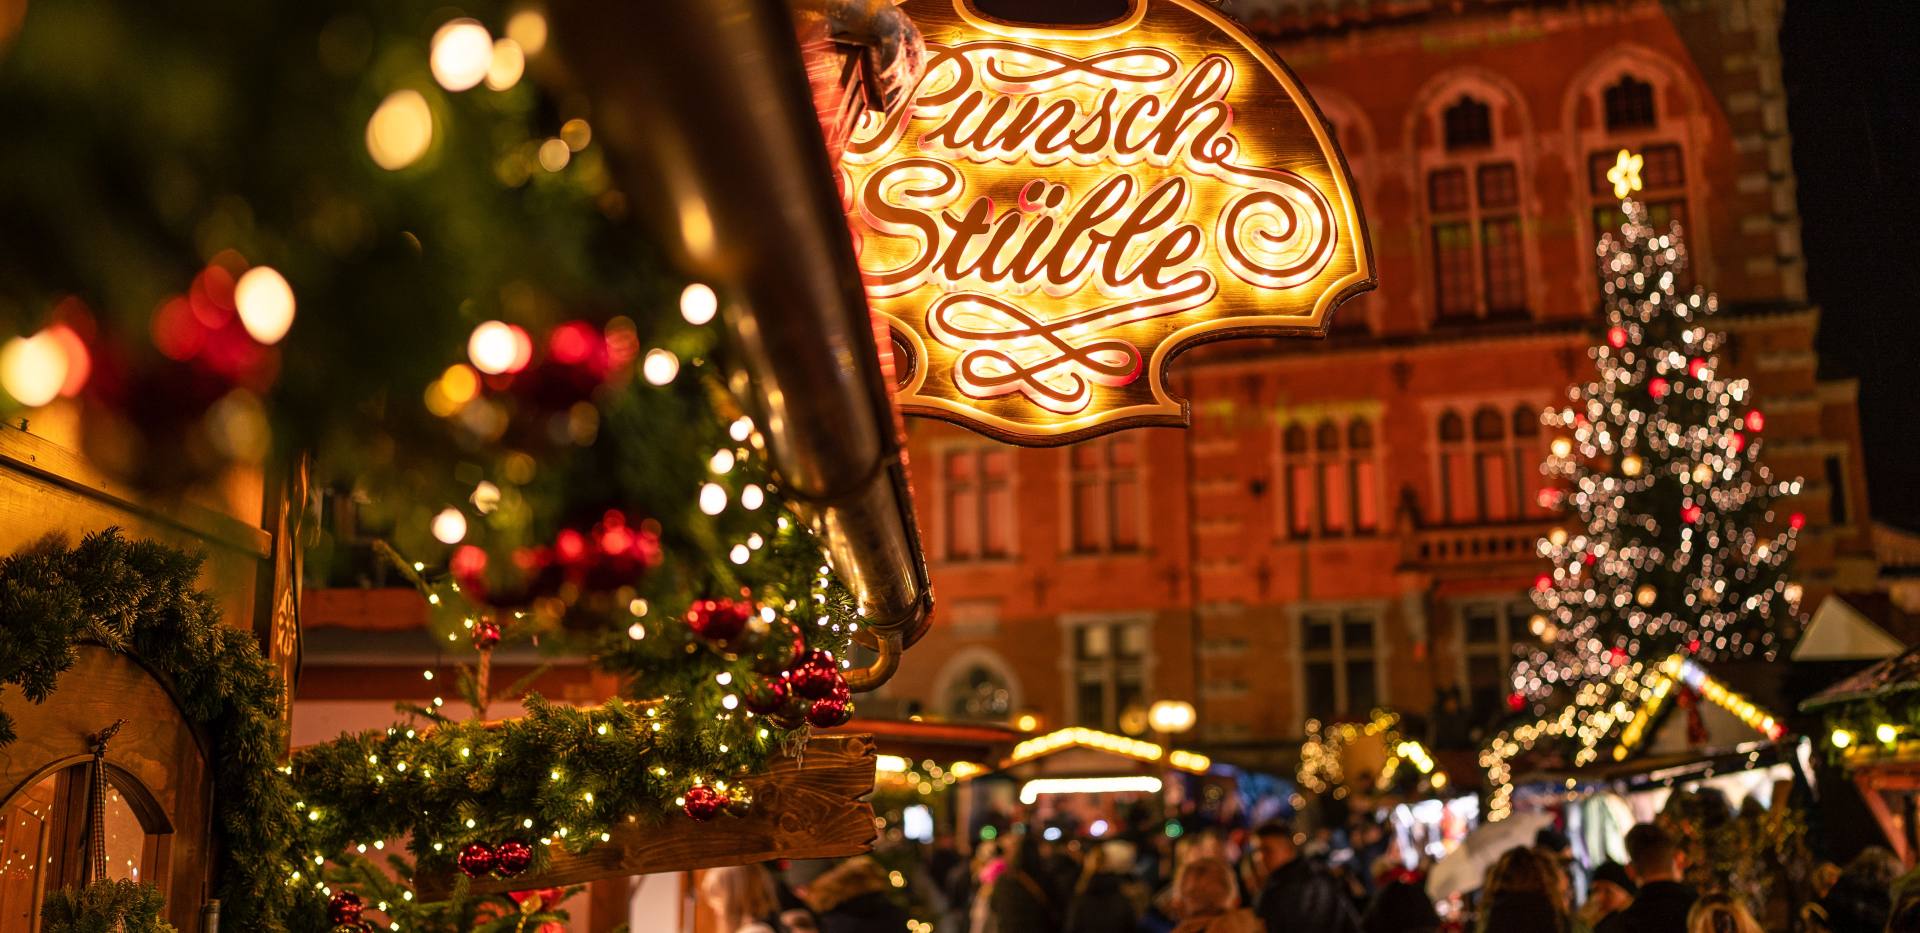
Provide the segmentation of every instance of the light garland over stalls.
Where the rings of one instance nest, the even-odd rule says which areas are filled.
[[[1388,755],[1371,787],[1374,792],[1384,792],[1393,787],[1403,764],[1411,766],[1428,789],[1438,791],[1446,787],[1449,780],[1444,770],[1439,769],[1429,750],[1418,740],[1405,737],[1399,731],[1400,716],[1396,711],[1376,709],[1368,722],[1325,724],[1315,718],[1305,722],[1306,735],[1301,747],[1301,758],[1296,777],[1301,786],[1314,793],[1331,793],[1337,800],[1347,796],[1343,756],[1348,745],[1362,737],[1380,736]]]
[[[1721,378],[1717,354],[1726,336],[1704,325],[1718,307],[1716,298],[1697,288],[1683,295],[1677,286],[1688,262],[1679,228],[1656,232],[1638,200],[1640,157],[1623,150],[1609,175],[1627,219],[1619,231],[1604,235],[1597,248],[1608,323],[1602,343],[1591,350],[1599,378],[1570,389],[1570,405],[1545,413],[1544,422],[1557,432],[1542,472],[1558,484],[1542,492],[1543,504],[1565,507],[1574,527],[1557,527],[1539,542],[1538,552],[1551,566],[1534,581],[1532,632],[1540,641],[1519,651],[1510,706],[1534,713],[1535,721],[1500,731],[1480,754],[1493,790],[1487,815],[1496,821],[1510,813],[1510,759],[1545,739],[1573,739],[1575,766],[1596,761],[1602,743],[1617,738],[1616,758],[1623,758],[1681,675],[1725,691],[1686,659],[1775,657],[1779,625],[1797,620],[1799,588],[1788,580],[1787,565],[1805,517],[1795,512],[1782,523],[1771,506],[1775,497],[1800,493],[1800,480],[1775,481],[1759,457],[1764,420],[1744,379]],[[1645,657],[1678,658],[1683,670],[1643,662]]]
[[[1165,760],[1169,767],[1198,774],[1205,773],[1211,766],[1211,758],[1202,754],[1180,750],[1167,751],[1158,744],[1083,727],[1069,727],[1018,743],[1001,767],[1005,768],[1072,747],[1100,750],[1151,763]]]

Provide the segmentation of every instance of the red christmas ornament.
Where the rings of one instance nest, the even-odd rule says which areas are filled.
[[[1625,328],[1620,326],[1612,326],[1607,333],[1607,340],[1610,345],[1617,349],[1622,348],[1626,345],[1628,338],[1628,334]]]
[[[482,877],[490,873],[496,865],[497,857],[493,849],[485,843],[473,842],[462,847],[457,855],[456,864],[462,873],[475,878]]]
[[[851,702],[831,697],[814,701],[808,711],[807,718],[812,725],[821,728],[830,728],[842,725],[849,721],[852,715]]]
[[[746,684],[742,692],[742,699],[747,709],[758,715],[771,715],[785,708],[791,697],[791,692],[784,673],[762,679],[756,679]]]
[[[1747,429],[1752,432],[1759,432],[1763,430],[1764,426],[1764,418],[1762,414],[1758,409],[1748,411],[1744,420]]]
[[[688,789],[684,796],[683,809],[692,820],[704,822],[712,819],[724,810],[728,802],[726,795],[710,787],[703,785],[697,785]]]
[[[494,849],[496,861],[494,868],[497,873],[504,877],[514,877],[526,871],[532,864],[534,852],[529,844],[520,840],[507,840]]]
[[[351,890],[342,890],[333,894],[328,902],[328,917],[333,924],[351,924],[358,923],[364,908],[362,898]]]
[[[1790,528],[1797,531],[1803,528],[1806,521],[1804,513],[1796,512],[1791,514],[1789,521]]]
[[[1670,391],[1670,384],[1665,378],[1655,377],[1648,381],[1648,390],[1651,397],[1657,399],[1663,398]]]
[[[1731,452],[1736,454],[1740,452],[1744,449],[1746,442],[1744,435],[1738,432],[1732,432],[1729,436],[1728,445]]]
[[[490,620],[481,620],[474,626],[471,637],[474,647],[479,650],[490,650],[498,645],[502,638],[502,633],[498,624]]]
[[[1507,705],[1512,712],[1518,712],[1524,708],[1526,704],[1526,697],[1521,693],[1516,691],[1509,694],[1506,699]]]
[[[564,529],[556,535],[553,552],[560,563],[571,566],[579,564],[587,558],[587,544],[585,536],[573,529]]]
[[[739,635],[746,627],[753,614],[753,607],[743,602],[729,599],[696,601],[686,614],[686,621],[696,635],[708,641],[725,642]]]
[[[1701,358],[1694,358],[1689,362],[1688,369],[1689,375],[1697,379],[1705,378],[1701,375],[1707,370],[1707,365],[1705,360]]]
[[[1546,573],[1542,573],[1537,576],[1535,580],[1534,587],[1536,590],[1545,591],[1552,589],[1553,583],[1551,575]]]
[[[1608,650],[1609,662],[1616,666],[1623,664],[1627,659],[1627,652],[1618,645]]]
[[[1691,524],[1699,522],[1703,515],[1703,511],[1701,507],[1696,504],[1690,503],[1682,507],[1681,516],[1684,522]]]
[[[831,695],[837,686],[844,687],[844,680],[831,653],[817,648],[805,655],[801,661],[787,673],[792,688],[799,696],[814,700],[822,699]]]

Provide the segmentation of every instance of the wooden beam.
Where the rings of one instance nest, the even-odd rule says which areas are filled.
[[[868,851],[877,835],[872,806],[864,799],[873,789],[875,774],[874,740],[868,735],[815,737],[808,743],[803,760],[780,756],[766,773],[742,780],[753,792],[754,804],[747,817],[721,816],[708,823],[694,823],[676,815],[664,826],[623,825],[611,830],[612,839],[582,854],[558,854],[543,873],[507,879],[476,879],[470,883],[473,893],[493,893],[574,884],[635,875],[757,863],[779,858],[827,858],[853,856]],[[417,895],[426,900],[442,899],[450,894],[455,880],[449,872],[416,876]]]

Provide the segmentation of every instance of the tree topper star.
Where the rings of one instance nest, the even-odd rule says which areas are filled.
[[[1607,172],[1607,180],[1612,183],[1616,197],[1624,200],[1633,192],[1642,190],[1642,183],[1640,174],[1644,159],[1641,155],[1621,149],[1618,154],[1616,164]]]

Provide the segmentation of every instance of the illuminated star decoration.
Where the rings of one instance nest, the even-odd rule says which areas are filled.
[[[1618,153],[1616,163],[1608,172],[1606,177],[1613,186],[1615,197],[1625,200],[1632,192],[1642,190],[1642,183],[1640,173],[1644,161],[1642,156],[1622,148]]]

